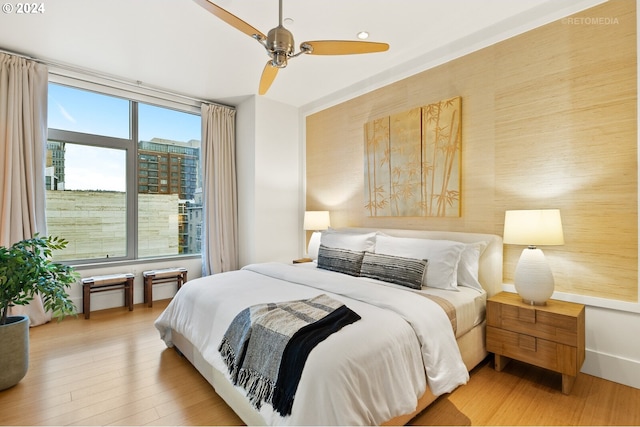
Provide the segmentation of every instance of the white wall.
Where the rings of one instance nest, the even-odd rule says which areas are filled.
[[[640,313],[628,312],[592,306],[588,306],[586,310],[586,341],[587,353],[582,372],[640,389],[640,341],[638,337],[640,329]]]
[[[299,155],[300,151],[298,113],[298,108],[269,100],[263,97],[254,96],[237,106],[237,156],[240,266],[257,262],[276,261],[289,262],[298,257],[302,228],[299,212],[300,206],[300,168]]]
[[[236,106],[236,160],[238,195],[238,230],[239,262],[242,267],[255,258],[256,247],[254,241],[256,224],[254,220],[256,207],[254,195],[255,191],[256,136],[256,103],[254,97],[250,98]]]

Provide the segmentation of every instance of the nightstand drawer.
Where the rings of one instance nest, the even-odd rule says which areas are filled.
[[[487,325],[486,340],[487,351],[491,352],[515,359],[564,374],[573,376],[577,375],[579,368],[577,365],[577,351],[576,347],[563,344],[547,340],[526,334],[518,333],[490,326]]]
[[[492,307],[488,310],[491,314],[487,319],[488,325],[514,332],[520,333],[571,346],[577,346],[579,342],[579,317],[570,316],[551,312],[534,307],[510,305],[500,303],[492,301],[487,302]]]

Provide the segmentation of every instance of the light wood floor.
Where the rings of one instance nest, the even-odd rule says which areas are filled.
[[[153,322],[168,302],[155,302],[152,309],[137,304],[133,313],[121,308],[93,312],[89,321],[81,316],[31,329],[30,369],[25,378],[15,387],[0,392],[0,425],[239,425],[243,424],[191,365],[161,341]],[[438,400],[412,421],[413,425],[640,425],[640,390],[627,387],[584,374],[579,375],[571,395],[561,395],[560,378],[557,374],[513,362],[501,373],[493,371],[490,358],[473,370],[470,382]]]

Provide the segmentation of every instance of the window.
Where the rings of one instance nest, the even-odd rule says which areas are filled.
[[[48,128],[125,139],[130,139],[130,104],[128,100],[88,91],[80,90],[66,86],[54,84],[48,84]]]
[[[56,84],[49,83],[49,140],[47,145],[46,170],[47,198],[46,211],[49,234],[63,237],[69,241],[68,247],[56,253],[56,259],[77,262],[90,262],[184,255],[200,253],[201,215],[186,214],[193,212],[201,213],[200,135],[201,129],[200,116],[193,113]]]

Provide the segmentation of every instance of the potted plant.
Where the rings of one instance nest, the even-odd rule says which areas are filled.
[[[67,315],[75,315],[76,308],[65,290],[80,277],[71,266],[53,262],[51,258],[52,251],[64,248],[69,243],[65,240],[57,237],[42,237],[36,234],[33,238],[22,240],[9,247],[0,246],[0,364],[3,368],[0,372],[0,391],[18,383],[27,372],[29,351],[29,316],[9,316],[9,310],[12,306],[28,304],[38,294],[41,298],[45,311],[52,311],[52,316],[60,320]]]

